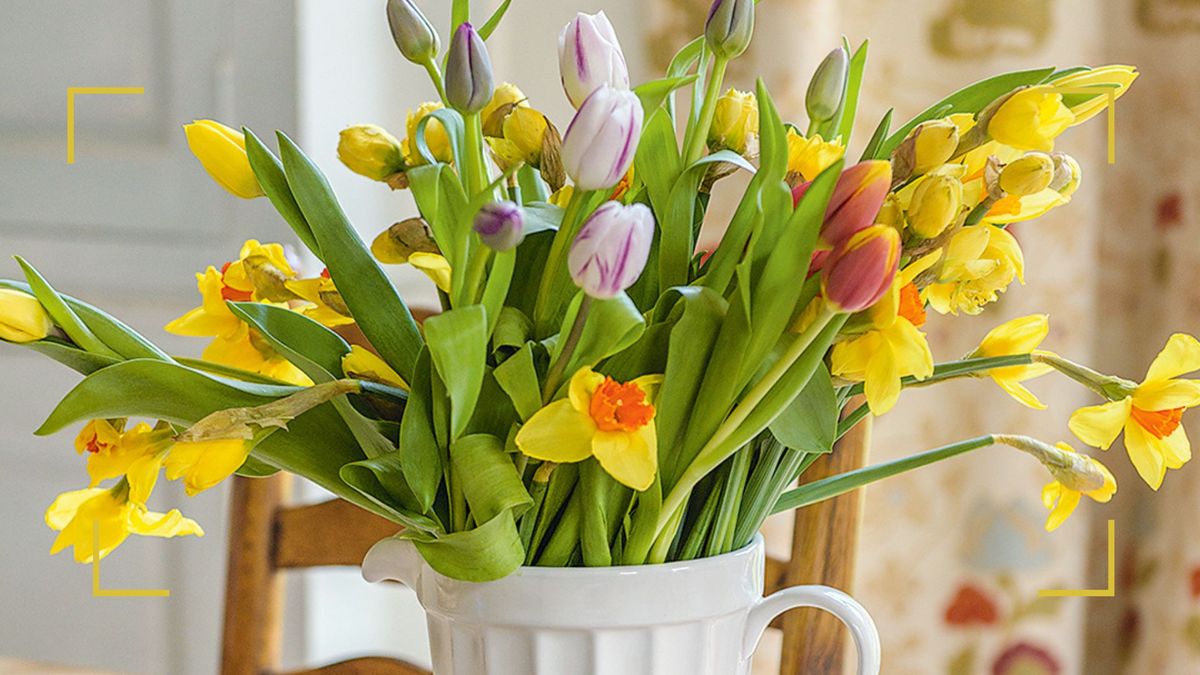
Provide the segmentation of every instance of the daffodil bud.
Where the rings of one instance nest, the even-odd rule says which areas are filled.
[[[246,151],[244,134],[212,120],[197,120],[183,127],[189,148],[213,180],[233,195],[246,199],[263,196],[263,191],[250,165]]]
[[[889,162],[881,160],[868,160],[855,165],[842,173],[835,187],[826,210],[820,236],[827,244],[834,246],[858,232],[874,224],[889,190],[891,179],[891,167]],[[793,198],[797,204],[810,184],[805,182],[793,189]]]
[[[413,253],[440,253],[428,225],[422,218],[414,217],[395,223],[376,237],[371,246],[372,253],[378,261],[388,264],[405,264]]]
[[[525,234],[523,209],[511,201],[496,201],[484,205],[476,215],[473,222],[473,228],[485,245],[497,251],[507,251],[517,246],[523,241]]]
[[[940,166],[952,158],[959,142],[958,127],[947,118],[920,123],[913,131],[913,175],[923,175]]]
[[[571,176],[579,190],[611,189],[625,175],[634,159],[639,141],[643,119],[643,109],[637,96],[632,92],[603,85],[591,94],[582,104],[567,129],[562,145],[562,161],[567,174]]]
[[[615,31],[604,12],[591,15],[580,13],[565,26],[559,35],[558,50],[561,79],[565,93],[575,108],[579,108],[591,93],[603,85],[607,85],[616,89],[629,89],[628,67]]]
[[[438,53],[440,46],[437,32],[423,14],[411,0],[387,0],[387,18],[392,35],[397,46],[406,59],[414,63],[423,64],[433,59]]]
[[[1065,197],[1070,197],[1079,187],[1081,180],[1081,167],[1075,159],[1065,153],[1056,152],[1051,155],[1054,161],[1054,176],[1049,187]]]
[[[754,27],[755,0],[714,0],[709,12],[705,26],[705,37],[707,46],[716,56],[728,59],[736,58],[745,52],[751,41]]]
[[[1031,152],[1004,166],[999,175],[999,186],[1006,194],[1020,197],[1034,194],[1046,189],[1054,178],[1055,172],[1055,165],[1053,160],[1049,155],[1039,152]]]
[[[364,124],[348,127],[340,132],[337,153],[342,163],[353,172],[376,181],[383,181],[389,176],[403,170],[405,166],[400,142],[386,130],[376,125]]]
[[[805,102],[807,114],[812,122],[822,122],[832,119],[840,108],[847,84],[849,64],[849,56],[844,48],[838,47],[830,52],[816,69],[807,89]]]
[[[468,114],[480,112],[491,100],[494,88],[493,72],[491,62],[482,39],[470,23],[464,22],[458,28],[453,37],[448,56],[445,78],[446,99],[450,106],[462,113]]]
[[[1064,105],[1061,94],[1052,85],[1040,85],[1019,90],[1006,97],[995,109],[981,116],[981,122],[985,122],[986,133],[994,140],[1020,150],[1033,150],[1047,152],[1053,149],[1054,139],[1074,123],[1075,115]]]
[[[43,339],[53,330],[54,325],[49,315],[37,299],[30,294],[11,289],[0,289],[0,340],[17,343],[27,343]]]
[[[897,271],[901,249],[900,236],[894,228],[884,225],[873,225],[857,233],[834,247],[822,267],[821,274],[822,292],[827,302],[838,311],[850,313],[860,311],[874,305],[891,287]]]
[[[713,122],[709,130],[708,141],[710,147],[716,149],[728,149],[743,155],[753,146],[759,130],[759,113],[755,93],[743,92],[731,88],[717,100]]]
[[[602,299],[614,297],[632,285],[642,273],[647,261],[653,237],[655,223],[651,210],[645,204],[635,203],[627,206],[611,200],[599,207],[586,221],[571,246],[568,258],[568,267],[573,281],[590,296]]]
[[[924,239],[932,238],[940,234],[959,217],[962,205],[962,182],[955,177],[946,175],[932,174],[922,179],[913,192],[907,212],[908,229]]]

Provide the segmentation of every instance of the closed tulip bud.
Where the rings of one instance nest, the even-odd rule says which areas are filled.
[[[250,165],[246,151],[244,134],[212,120],[198,120],[183,127],[189,148],[200,162],[210,177],[230,193],[241,198],[250,199],[263,196],[263,191]]]
[[[54,325],[50,317],[38,300],[30,294],[11,289],[0,289],[0,340],[17,343],[27,343],[43,339],[53,330]]]
[[[1081,180],[1081,168],[1077,161],[1069,155],[1055,152],[1051,155],[1055,166],[1054,176],[1049,187],[1065,197],[1070,197],[1079,187]]]
[[[759,126],[759,112],[755,94],[748,92],[742,92],[731,88],[717,100],[713,123],[709,131],[708,141],[711,148],[728,149],[743,155],[752,146],[751,142],[758,136]]]
[[[1047,154],[1039,152],[1031,152],[1004,166],[999,175],[999,186],[1006,194],[1020,197],[1034,194],[1048,188],[1055,175],[1055,165],[1053,159]]]
[[[839,47],[828,54],[815,71],[807,90],[805,102],[807,114],[812,122],[823,122],[833,118],[841,105],[848,79],[849,57],[844,48]]]
[[[891,287],[897,271],[901,249],[900,236],[894,228],[884,225],[875,225],[858,232],[835,247],[823,264],[821,272],[822,292],[828,303],[838,311],[851,313],[863,310],[875,304]]]
[[[414,63],[423,64],[433,59],[438,53],[440,47],[438,34],[428,20],[411,0],[387,0],[387,16],[390,29],[397,46],[406,59]]]
[[[473,228],[485,245],[497,251],[507,251],[519,245],[525,237],[524,214],[522,208],[510,201],[496,201],[484,205],[474,218]]]
[[[913,173],[917,175],[925,174],[947,162],[954,154],[959,142],[958,126],[946,119],[925,121],[913,130],[914,143],[913,148]]]
[[[962,205],[962,182],[953,176],[934,174],[925,177],[914,190],[907,212],[908,226],[910,231],[923,238],[930,239],[940,234],[959,217]]]
[[[480,112],[491,100],[494,88],[492,65],[483,41],[471,24],[464,22],[458,28],[453,37],[448,56],[445,78],[446,99],[450,106],[462,113],[470,114]]]
[[[846,170],[840,175],[827,207],[821,230],[821,237],[827,244],[834,246],[861,230],[874,224],[889,191],[891,179],[891,167],[889,162],[881,160],[867,160]],[[804,182],[793,190],[793,199],[797,204],[810,185]]]
[[[750,44],[754,27],[755,0],[715,0],[711,6],[705,26],[705,37],[707,46],[716,56],[731,59],[741,55]]]
[[[428,225],[422,218],[414,217],[395,223],[376,237],[371,246],[372,253],[378,261],[388,264],[402,264],[408,262],[409,257],[415,253],[425,253],[436,254],[440,252]]]
[[[337,153],[342,163],[353,172],[376,181],[381,181],[405,168],[401,144],[397,139],[384,129],[376,125],[365,124],[348,127],[340,132]]]
[[[1062,95],[1052,85],[1040,85],[1019,90],[1005,98],[986,121],[986,131],[992,139],[1020,150],[1033,150],[1047,152],[1053,149],[1054,139],[1075,122],[1075,116],[1063,102]]]
[[[619,89],[629,89],[628,67],[617,36],[605,13],[601,11],[593,15],[580,13],[565,26],[559,36],[558,49],[561,81],[565,92],[574,107],[579,108],[591,93],[603,85]]]
[[[643,109],[637,96],[631,91],[617,89],[604,85],[591,94],[580,107],[568,128],[562,143],[561,157],[566,172],[580,189],[589,190],[607,189],[615,186],[628,170],[634,159],[639,141],[643,119]]]
[[[591,297],[602,299],[614,297],[632,285],[642,273],[647,261],[654,233],[654,220],[651,210],[645,204],[635,203],[627,206],[611,201],[598,208],[586,221],[572,244],[568,258],[569,271],[574,282]]]

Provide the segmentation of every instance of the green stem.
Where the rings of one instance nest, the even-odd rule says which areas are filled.
[[[926,386],[952,379],[973,375],[994,369],[1016,366],[1029,365],[1035,361],[1033,355],[1027,353],[992,357],[970,358],[938,364],[934,367],[933,374],[929,377],[922,380],[909,376],[902,379],[902,386],[906,388]],[[864,389],[864,383],[857,383],[849,388],[847,397],[863,394]]]
[[[847,433],[866,417],[870,414],[869,404],[864,402],[840,420],[837,427],[836,439],[839,440]]]
[[[591,567],[607,567],[612,565],[612,559],[608,536],[605,482],[607,475],[596,460],[590,459],[583,462],[580,471],[581,504],[580,547],[582,551],[584,564]]]
[[[561,384],[565,367],[569,362],[581,338],[592,304],[593,298],[585,293],[583,297],[561,352],[548,373],[542,392],[542,401],[548,404]]]
[[[467,181],[468,193],[473,200],[478,195],[490,184],[487,175],[486,162],[483,152],[483,139],[481,123],[479,113],[471,113],[464,116],[465,128],[465,139],[464,158],[467,165]]]
[[[665,562],[675,538],[678,527],[682,521],[686,510],[686,502],[687,494],[667,522],[667,526],[660,529],[654,544],[651,549],[647,562],[651,564],[656,564]]]
[[[806,506],[841,495],[876,481],[915,469],[977,449],[995,444],[998,440],[991,434],[947,445],[909,457],[855,470],[812,482],[782,494],[771,511],[776,513]]]
[[[750,464],[753,451],[750,445],[738,451],[732,459],[729,472],[723,481],[724,487],[716,516],[706,548],[706,555],[714,556],[728,551],[726,547],[732,541]]]
[[[1064,358],[1052,353],[1039,351],[1033,353],[1032,358],[1033,362],[1049,365],[1067,377],[1081,384],[1107,400],[1120,400],[1130,396],[1137,387],[1137,384],[1119,377],[1106,375],[1087,367]]]
[[[555,283],[560,280],[561,272],[566,263],[565,259],[577,232],[576,221],[586,199],[589,193],[577,189],[572,191],[572,195],[564,212],[560,226],[555,235],[543,269],[534,309],[534,322],[537,333],[544,336],[551,328],[551,317],[556,307],[552,307],[552,297]]]
[[[689,166],[701,157],[714,116],[717,103],[728,63],[728,59],[717,55],[714,59],[712,77],[706,84],[705,97],[700,112],[699,121],[688,141],[688,145],[684,157],[684,166]]]
[[[436,89],[440,99],[444,105],[448,105],[444,85],[444,81],[439,67],[434,59],[431,57],[422,64],[429,76]]]
[[[484,279],[488,262],[491,258],[492,250],[481,242],[475,241],[470,252],[463,284],[464,287],[461,292],[457,292],[452,288],[452,293],[457,297],[457,301],[453,306],[458,307],[475,304],[483,291]]]

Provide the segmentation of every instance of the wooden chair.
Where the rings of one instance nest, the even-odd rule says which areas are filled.
[[[221,672],[225,675],[272,675],[279,673],[282,633],[282,571],[334,565],[358,566],[372,544],[396,532],[397,525],[338,499],[308,506],[288,507],[289,477],[278,475],[267,479],[234,478]],[[824,583],[849,591],[853,580],[855,544],[862,496],[855,492],[797,512],[790,561],[769,557],[766,572],[766,593],[795,584]],[[813,610],[787,612],[771,626],[784,632],[780,675],[837,674],[843,671],[843,628],[832,616]],[[308,670],[293,671],[287,675],[430,675],[427,670],[392,658],[366,657]],[[864,422],[841,441],[836,451],[816,462],[805,476],[818,477],[862,466],[869,443],[869,421]]]

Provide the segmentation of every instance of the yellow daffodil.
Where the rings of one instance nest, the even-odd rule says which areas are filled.
[[[288,280],[285,287],[310,304],[299,307],[298,312],[330,328],[356,323],[352,315],[326,269],[317,277],[309,279]]]
[[[1075,118],[1074,124],[1080,124],[1104,110],[1108,104],[1109,98],[1106,88],[1113,91],[1113,100],[1122,96],[1139,74],[1134,67],[1122,65],[1109,65],[1072,74],[1053,81],[1053,86],[1063,88],[1093,88],[1102,93],[1094,96],[1081,95],[1073,92],[1066,95],[1073,100],[1085,99],[1080,102],[1071,104],[1070,109]]]
[[[1123,431],[1126,451],[1142,479],[1155,491],[1161,486],[1167,469],[1178,469],[1191,458],[1190,442],[1181,423],[1184,410],[1200,405],[1200,380],[1179,377],[1200,369],[1200,341],[1189,335],[1178,333],[1173,335],[1151,364],[1145,378],[1128,396],[1102,404],[1079,409],[1070,417],[1069,428],[1082,442],[1107,450]]]
[[[1023,283],[1024,261],[1019,244],[1007,230],[990,225],[977,225],[964,228],[955,234],[946,248],[941,269],[938,274],[937,281],[926,288],[924,294],[931,307],[943,314],[978,314],[986,304],[996,300],[1015,279]]]
[[[515,442],[521,452],[532,458],[559,463],[579,462],[594,456],[603,468],[617,481],[636,490],[645,490],[652,484],[657,470],[657,440],[654,421],[655,409],[652,402],[663,377],[659,375],[643,376],[626,383],[621,383],[583,367],[570,380],[568,397],[552,402],[533,415],[518,431]]]
[[[504,163],[511,165],[523,163],[536,167],[540,166],[546,135],[549,129],[549,122],[543,113],[530,107],[520,106],[512,110],[504,119],[500,126],[501,135],[497,137],[489,137],[487,141],[495,154]]]
[[[759,130],[759,113],[756,95],[751,92],[743,92],[732,88],[718,98],[712,124],[709,130],[708,141],[709,147],[716,149],[728,149],[741,155],[754,148]]]
[[[415,139],[420,122],[431,113],[443,107],[441,103],[435,102],[427,102],[421,104],[416,110],[408,113],[406,124],[406,137],[402,142],[402,149],[406,165],[411,167],[423,165],[427,163],[418,150]],[[449,137],[443,125],[436,118],[432,118],[425,126],[425,141],[433,158],[440,162],[449,163],[453,161],[453,155]]]
[[[351,345],[351,351],[342,358],[342,366],[344,374],[349,377],[381,383],[408,390],[409,386],[398,373],[381,358],[373,352],[358,345]]]
[[[423,272],[445,293],[451,293],[451,286],[452,270],[449,263],[444,256],[438,253],[431,253],[418,251],[409,255],[408,260],[409,264]]]
[[[1038,85],[1019,90],[1010,96],[1002,103],[988,122],[987,131],[991,138],[1001,143],[1020,150],[1036,150],[1047,152],[1053,149],[1054,139],[1075,122],[1075,116],[1063,102],[1063,95],[1056,90],[1054,85]]]
[[[496,86],[491,99],[480,112],[480,119],[483,123],[485,135],[496,136],[500,134],[488,132],[496,132],[502,123],[502,118],[515,111],[516,108],[528,106],[527,96],[515,85],[506,81]]]
[[[992,329],[984,338],[970,357],[995,357],[1033,353],[1049,333],[1048,315],[1036,314],[1010,320]],[[1054,369],[1043,362],[988,370],[987,374],[1006,392],[1020,403],[1035,409],[1046,409],[1045,405],[1021,383],[1040,376]]]
[[[1042,500],[1045,507],[1050,510],[1045,526],[1046,531],[1054,531],[1072,514],[1084,494],[1098,503],[1108,503],[1117,490],[1115,479],[1104,465],[1093,458],[1077,453],[1067,443],[1057,443],[1056,447],[1065,452],[1074,454],[1078,460],[1086,463],[1090,469],[1087,473],[1097,473],[1103,477],[1102,485],[1089,489],[1090,485],[1086,486],[1068,476],[1058,475],[1056,479],[1043,487]]]
[[[92,488],[60,494],[46,511],[45,518],[48,525],[59,533],[51,549],[51,554],[56,554],[68,546],[73,547],[75,561],[90,564],[96,554],[102,559],[114,550],[131,534],[162,537],[172,537],[190,535],[203,536],[203,530],[196,522],[184,517],[176,508],[164,514],[148,511],[145,506],[130,499],[130,486],[123,481],[110,489]],[[98,527],[99,550],[94,547]]]
[[[245,148],[244,134],[212,120],[198,120],[184,127],[188,146],[210,176],[231,194],[246,199],[263,196],[263,191],[250,165]]]
[[[54,328],[53,321],[40,303],[34,296],[17,290],[0,288],[0,340],[18,343],[26,343],[44,339]]]
[[[234,473],[246,460],[253,446],[249,439],[235,438],[231,439],[206,440],[174,443],[164,462],[167,479],[172,480],[183,478],[186,492],[190,497],[216,485]]]
[[[226,304],[226,300],[245,298],[248,292],[226,285],[224,273],[211,266],[203,273],[197,275],[198,286],[202,296],[202,305],[168,324],[164,330],[177,335],[215,338],[203,352],[203,359],[262,374],[294,384],[311,384],[311,380],[292,364],[276,352],[263,338],[253,331],[233,313]]]
[[[227,300],[265,302],[281,302],[295,298],[286,288],[286,281],[298,276],[288,261],[284,247],[277,243],[263,244],[253,239],[246,241],[240,250],[238,259],[222,267],[222,280],[226,287],[223,292]]]
[[[119,430],[109,422],[101,419],[89,421],[76,440],[76,450],[82,447],[87,456],[87,469],[90,479],[89,487],[95,487],[103,481],[125,475],[133,489],[135,502],[144,503],[152,489],[157,476],[162,454],[171,444],[171,431],[167,429],[155,429],[145,423],[140,423],[128,430]]]
[[[788,151],[788,173],[799,176],[804,181],[814,180],[819,174],[844,156],[845,148],[840,138],[828,141],[824,140],[818,133],[810,137],[806,137],[789,127],[786,136]]]
[[[926,320],[924,304],[913,281],[919,275],[935,264],[940,254],[936,251],[917,260],[899,272],[889,293],[865,313],[870,327],[862,334],[837,342],[831,353],[832,374],[853,381],[864,381],[864,393],[873,414],[880,415],[891,409],[899,398],[903,378],[909,375],[922,380],[933,373],[933,359],[926,337],[920,330]]]

